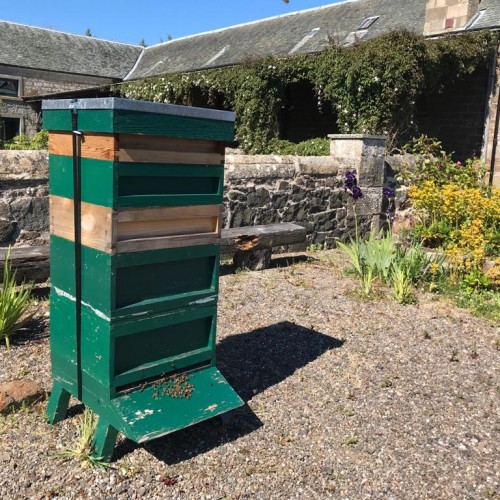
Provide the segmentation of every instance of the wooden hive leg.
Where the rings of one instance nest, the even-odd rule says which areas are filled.
[[[93,441],[93,452],[96,457],[101,458],[107,461],[111,460],[113,454],[118,432],[115,428],[110,425],[103,417],[99,417],[95,435]]]
[[[46,417],[49,424],[55,424],[59,422],[65,418],[67,409],[69,405],[70,393],[64,389],[60,383],[56,381],[53,385],[53,387],[47,407],[46,413]]]

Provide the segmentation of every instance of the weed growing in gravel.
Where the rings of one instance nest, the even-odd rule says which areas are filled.
[[[84,413],[78,418],[77,427],[78,438],[74,447],[65,449],[56,455],[63,458],[72,459],[76,459],[86,466],[103,469],[110,467],[110,464],[102,457],[97,457],[94,452],[93,439],[96,431],[97,423],[97,418],[93,412],[89,409],[85,407]]]
[[[359,438],[355,436],[351,436],[345,440],[343,444],[347,446],[350,446],[355,445],[359,442]]]
[[[16,272],[12,272],[12,263],[10,257],[10,247],[8,248],[5,260],[2,286],[0,290],[0,340],[4,339],[6,344],[7,349],[10,349],[10,336],[30,320],[36,311],[35,309],[28,314],[28,310],[32,304],[31,295],[33,284],[23,284],[19,286],[16,283]]]
[[[318,252],[323,250],[325,245],[317,243],[315,244],[311,244],[307,246],[307,251],[310,252]]]

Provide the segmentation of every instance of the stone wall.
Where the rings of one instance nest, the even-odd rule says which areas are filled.
[[[372,228],[378,229],[382,210],[382,188],[384,177],[384,162],[385,138],[376,136],[352,135],[331,135],[331,155],[323,157],[309,157],[262,155],[247,156],[230,154],[226,155],[224,210],[223,228],[285,222],[294,222],[304,226],[307,231],[307,243],[324,245],[329,248],[334,246],[336,239],[346,240],[355,233],[355,215],[361,232],[365,232]],[[364,195],[355,205],[344,189],[344,175],[348,170],[357,172],[359,183]]]
[[[19,245],[36,245],[48,243],[48,155],[46,151],[13,151],[1,150],[0,155],[0,247],[12,243]]]
[[[382,187],[384,176],[384,160],[385,138],[359,135],[335,135],[331,137],[331,156],[320,157],[276,156],[272,155],[254,156],[227,154],[226,159],[223,228],[282,222],[295,222],[307,228],[307,244],[318,244],[333,247],[336,239],[346,240],[355,230],[355,215],[361,232],[365,232],[370,228],[378,229],[382,207]],[[23,245],[38,245],[48,242],[48,180],[47,153],[42,151],[0,151],[0,247],[8,244]],[[347,170],[357,172],[359,183],[364,195],[355,205],[344,189],[344,175]]]

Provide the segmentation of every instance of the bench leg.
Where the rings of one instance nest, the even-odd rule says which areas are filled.
[[[56,424],[64,419],[69,405],[70,396],[69,392],[65,390],[59,382],[54,382],[53,386],[47,407],[46,412],[46,417],[49,424]]]
[[[250,270],[255,271],[265,269],[269,267],[271,259],[272,251],[271,247],[270,249],[253,250],[239,251],[235,253],[233,258],[233,262],[236,268],[241,269],[241,268]]]

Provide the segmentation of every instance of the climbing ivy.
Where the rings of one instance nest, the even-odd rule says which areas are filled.
[[[161,102],[232,109],[236,112],[236,135],[241,147],[248,153],[268,152],[270,144],[275,144],[279,134],[278,119],[280,110],[286,107],[286,89],[290,84],[305,82],[311,85],[317,97],[317,104],[320,109],[328,102],[335,112],[336,128],[343,133],[387,134],[393,144],[406,139],[414,130],[414,120],[417,98],[425,93],[441,92],[449,85],[488,65],[492,52],[499,41],[498,34],[486,31],[468,33],[429,40],[402,29],[344,49],[333,44],[320,54],[302,55],[284,58],[268,57],[256,60],[249,60],[238,66],[156,77],[126,83],[119,86],[118,91],[124,97]]]

